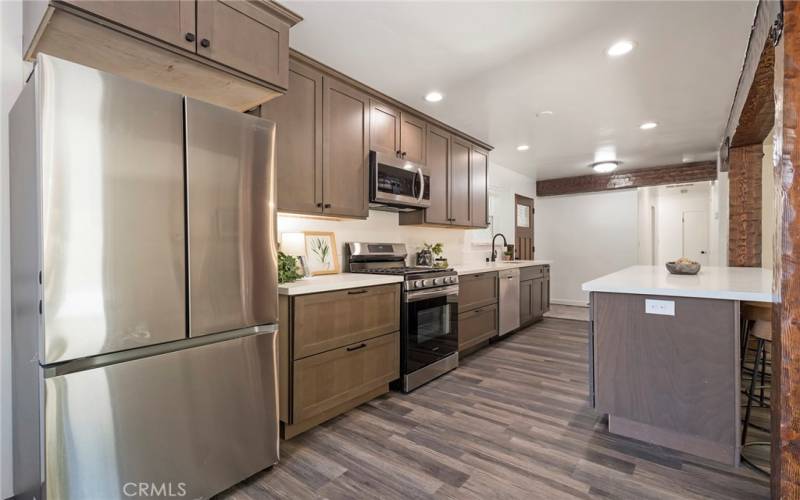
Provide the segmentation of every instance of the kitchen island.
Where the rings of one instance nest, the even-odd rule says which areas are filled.
[[[738,465],[740,446],[740,364],[739,311],[741,301],[773,302],[771,270],[759,268],[703,267],[697,276],[672,276],[662,266],[633,266],[583,284],[581,289],[590,292],[590,386],[591,402],[598,411],[609,414],[609,432],[694,454],[729,464]]]

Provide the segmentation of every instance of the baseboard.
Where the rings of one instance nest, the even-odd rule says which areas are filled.
[[[588,301],[581,301],[562,299],[557,299],[551,298],[550,303],[555,304],[571,306],[588,307]]]

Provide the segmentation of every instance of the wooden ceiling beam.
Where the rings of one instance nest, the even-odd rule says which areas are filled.
[[[738,124],[731,142],[731,147],[749,146],[763,143],[772,129],[774,122],[775,109],[774,90],[774,76],[775,48],[771,39],[768,39],[764,47],[759,60],[752,84],[750,88],[739,119]]]
[[[717,166],[715,161],[704,161],[656,167],[643,168],[617,172],[610,174],[594,174],[537,181],[537,196],[550,196],[608,191],[651,186],[677,184],[715,180],[717,176]]]

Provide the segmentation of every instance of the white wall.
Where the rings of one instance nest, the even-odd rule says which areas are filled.
[[[2,56],[0,60],[2,75],[0,87],[1,98],[0,113],[0,170],[0,495],[3,499],[12,495],[11,390],[10,322],[9,263],[8,174],[8,114],[23,85],[28,66],[22,60],[22,2],[13,0],[2,0],[0,4],[0,36],[2,40]]]
[[[658,194],[655,203],[657,217],[655,234],[657,242],[655,264],[659,265],[665,262],[675,260],[683,256],[683,212],[687,210],[703,210],[707,212],[710,210],[710,183],[704,182],[688,186],[661,186],[656,189]],[[710,254],[710,244],[705,247],[709,253],[709,265],[714,261],[715,256]],[[647,235],[643,234],[641,238],[645,239]]]
[[[621,191],[550,197],[536,198],[535,229],[536,258],[552,260],[551,269],[551,302],[584,306],[588,301],[588,293],[581,291],[581,283],[638,263],[638,199],[636,190]]]
[[[405,243],[411,255],[422,248],[423,243],[433,243],[440,242],[444,244],[444,254],[450,265],[479,262],[490,256],[490,248],[485,244],[490,237],[489,232],[478,229],[471,230],[407,226],[399,226],[397,213],[372,210],[367,220],[336,220],[280,215],[278,219],[278,232],[331,231],[335,234],[341,269],[344,270],[344,243],[356,241]],[[535,192],[535,180],[495,164],[489,164],[489,187],[494,196],[494,232],[503,232],[509,243],[513,243],[514,233],[514,193],[530,196]]]

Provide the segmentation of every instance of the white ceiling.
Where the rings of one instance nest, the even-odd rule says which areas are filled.
[[[494,146],[491,161],[541,179],[585,174],[598,149],[614,149],[623,169],[679,163],[686,154],[698,159],[714,158],[734,95],[756,7],[755,0],[736,2],[644,2],[285,2],[305,19],[291,30],[292,47]],[[616,58],[607,57],[605,50],[618,39],[631,39],[638,45],[632,53]],[[422,96],[433,89],[443,92],[446,99],[436,104],[427,103]],[[655,130],[641,131],[639,124],[653,120],[660,124]],[[516,152],[517,144],[530,144],[529,152]],[[551,117],[536,117],[541,110],[553,110]]]

